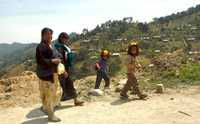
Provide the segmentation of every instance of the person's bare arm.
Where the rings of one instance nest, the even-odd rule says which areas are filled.
[[[127,59],[127,63],[126,64],[128,73],[130,73],[134,72],[135,68],[135,64],[134,60],[131,59],[133,58],[128,57]]]
[[[142,65],[141,65],[139,60],[137,56],[135,59],[136,63],[136,69],[137,67],[138,71],[141,71],[142,67]]]
[[[98,63],[97,61],[96,66],[99,71],[101,68],[99,64],[99,62]]]
[[[142,65],[141,65],[138,57],[136,57],[136,67],[138,68],[142,68]]]

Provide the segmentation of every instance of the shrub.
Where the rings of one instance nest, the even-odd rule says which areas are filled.
[[[194,64],[190,63],[186,65],[180,69],[180,77],[179,75],[180,79],[185,80],[196,81],[200,81],[200,64],[196,64],[198,63]]]

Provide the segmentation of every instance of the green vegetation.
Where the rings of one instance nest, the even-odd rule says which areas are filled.
[[[110,20],[100,25],[98,25],[92,30],[84,29],[80,35],[74,32],[70,34],[71,45],[81,43],[77,49],[77,54],[75,62],[74,60],[73,73],[73,79],[79,79],[89,75],[95,75],[94,63],[99,59],[99,53],[101,49],[109,49],[113,53],[119,53],[122,55],[117,57],[112,57],[109,59],[110,71],[111,76],[126,76],[126,65],[125,67],[127,45],[133,40],[138,41],[141,49],[140,58],[143,68],[139,78],[139,80],[143,88],[152,88],[158,83],[162,83],[168,87],[173,87],[179,85],[191,84],[200,85],[200,75],[199,54],[189,54],[190,51],[200,51],[200,5],[195,6],[197,7],[190,8],[186,11],[181,12],[164,17],[156,18],[152,22],[148,23],[134,22],[132,17],[127,17],[120,20]],[[1,75],[8,74],[7,72],[17,72],[25,70],[34,70],[35,64],[35,50],[36,44],[23,45],[23,44],[13,44],[9,47],[4,45],[0,45],[0,69]],[[152,67],[148,66],[152,63]],[[23,66],[23,69],[18,69]]]
[[[198,64],[194,63],[196,64],[190,63],[185,65],[180,69],[180,74],[179,78],[183,80],[196,81],[200,81],[200,64]]]

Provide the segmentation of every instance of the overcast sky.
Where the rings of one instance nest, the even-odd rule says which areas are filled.
[[[200,0],[0,0],[0,43],[23,42],[40,42],[40,30],[44,27],[51,27],[54,31],[54,38],[56,38],[59,33],[64,31],[69,33],[72,32],[76,32],[80,33],[83,28],[93,29],[97,24],[100,24],[109,20],[117,20],[121,19],[125,17],[133,17],[133,21],[145,21],[149,22],[155,17],[159,17],[185,10],[190,7],[200,4]]]

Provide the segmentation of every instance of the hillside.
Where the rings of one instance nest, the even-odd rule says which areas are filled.
[[[110,42],[115,42],[120,41],[124,42],[129,41],[133,39],[138,40],[143,44],[148,44],[144,42],[146,41],[150,41],[149,42],[154,45],[150,46],[152,48],[156,47],[156,41],[167,41],[174,42],[172,41],[178,42],[181,40],[191,38],[196,38],[196,40],[199,40],[200,35],[199,37],[200,23],[199,25],[200,17],[200,5],[195,6],[197,7],[189,8],[188,10],[167,16],[165,17],[155,18],[153,22],[147,23],[133,22],[133,18],[131,17],[127,17],[121,20],[114,20],[112,21],[110,20],[100,25],[99,25],[94,29],[90,31],[86,29],[83,30],[82,34],[78,35],[76,39],[83,40],[87,40],[92,41],[90,42],[96,44],[100,43],[98,47],[103,48],[107,46],[109,46]]]
[[[199,17],[200,9],[198,4],[197,6],[189,9],[185,11],[174,14],[164,17],[159,18],[152,22],[148,23],[133,22],[132,17],[128,17],[121,20],[108,21],[102,24],[97,26],[95,29],[91,30],[84,29],[82,34],[78,35],[75,42],[80,42],[80,46],[79,51],[81,58],[76,61],[75,68],[78,68],[76,74],[80,76],[80,74],[95,74],[93,67],[93,62],[97,61],[98,55],[100,50],[105,48],[110,50],[114,53],[118,53],[122,56],[116,57],[110,57],[110,71],[112,76],[123,75],[127,72],[124,68],[124,61],[126,57],[127,44],[133,40],[138,41],[141,49],[140,59],[143,66],[143,77],[146,77],[152,84],[152,82],[156,83],[165,81],[167,86],[173,86],[179,83],[191,84],[199,84],[200,79],[198,78],[199,72],[200,67],[199,63],[200,59],[199,55],[200,53],[200,15]],[[145,79],[141,80],[146,86]],[[179,22],[184,21],[181,23]]]
[[[11,73],[13,74],[9,76],[14,76],[18,73],[22,72],[26,70],[34,70],[35,56],[35,52],[36,44],[26,44],[15,43],[11,44],[0,44],[0,52],[1,50],[0,59],[0,76],[2,76],[6,73],[8,77],[9,73]]]
[[[186,60],[194,60],[195,62],[199,61],[198,52],[200,49],[200,14],[200,4],[185,11],[176,13],[165,17],[155,18],[153,22],[147,23],[133,22],[133,17],[127,17],[121,20],[110,20],[102,24],[91,30],[84,29],[82,33],[78,34],[74,32],[70,34],[70,36],[72,43],[71,45],[77,50],[77,54],[76,59],[74,62],[74,78],[79,79],[85,76],[96,74],[93,68],[93,63],[97,60],[100,49],[104,48],[108,49],[114,53],[119,53],[124,55],[126,51],[128,43],[133,40],[135,40],[139,42],[141,50],[141,58],[147,69],[148,64],[152,64],[155,60],[152,60],[160,57],[158,56],[164,56],[167,54],[171,54],[177,51],[181,50],[183,53],[179,59],[172,59],[178,61],[179,67],[183,67],[188,61]],[[6,44],[0,45],[0,54],[0,76],[7,77],[11,77],[26,70],[35,71],[35,50],[36,44],[21,44],[15,43],[10,45]],[[123,63],[125,56],[120,56],[119,58],[115,57],[110,59],[111,69],[111,75],[123,74],[120,72],[124,72]],[[190,53],[198,53],[195,55],[187,55]],[[156,51],[160,51],[160,53],[156,53]],[[162,59],[158,60],[162,62]]]
[[[10,54],[17,50],[21,49],[29,45],[29,44],[14,43],[10,44],[2,43],[0,45],[0,58],[8,54]]]

